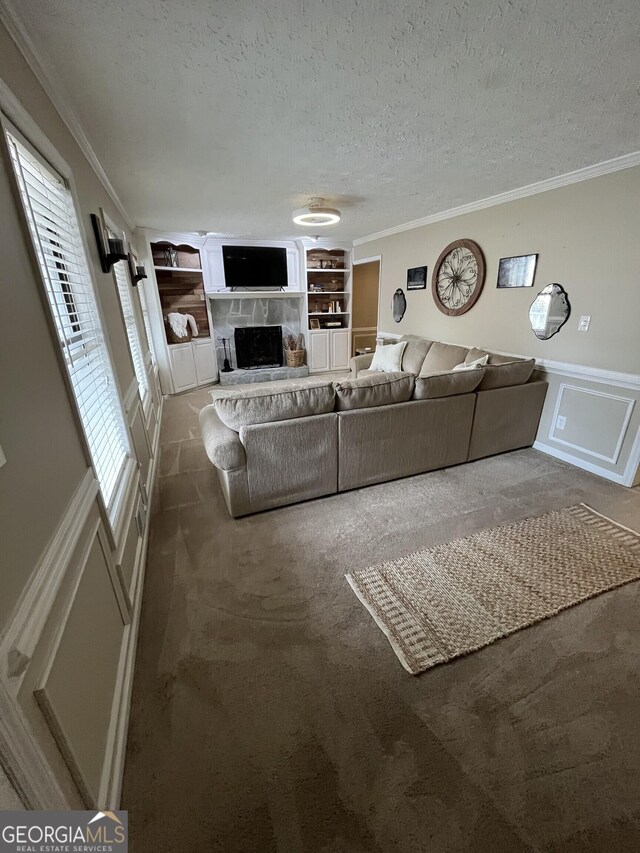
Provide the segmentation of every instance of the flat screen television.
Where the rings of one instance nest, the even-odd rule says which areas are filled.
[[[222,246],[225,284],[229,288],[246,288],[253,290],[264,288],[276,288],[287,287],[288,282],[286,248],[264,247]]]

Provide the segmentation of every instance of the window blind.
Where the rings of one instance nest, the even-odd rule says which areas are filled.
[[[48,301],[98,481],[106,505],[110,509],[128,454],[128,444],[122,410],[117,393],[113,371],[105,340],[71,193],[65,181],[29,147],[7,130],[6,134],[12,161],[38,261]]]
[[[136,289],[139,297],[148,346],[154,364],[156,361],[153,346],[151,327],[148,304],[143,282],[141,282]]]
[[[148,379],[144,362],[144,356],[138,328],[135,317],[128,272],[124,260],[114,264],[114,272],[127,335],[135,373],[140,389],[140,396],[144,403],[149,390]]]

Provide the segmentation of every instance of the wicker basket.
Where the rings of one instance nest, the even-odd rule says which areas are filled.
[[[304,365],[305,349],[290,350],[288,349],[285,350],[286,362],[286,366],[294,368],[297,367],[301,367]]]
[[[192,338],[191,328],[187,326],[187,333],[186,337],[178,337],[174,332],[168,322],[165,319],[165,329],[167,341],[170,344],[177,344],[190,342]]]

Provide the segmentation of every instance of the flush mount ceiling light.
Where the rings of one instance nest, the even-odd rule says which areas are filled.
[[[324,199],[319,197],[313,197],[308,200],[306,207],[298,209],[293,212],[293,223],[306,226],[322,226],[335,224],[339,222],[341,218],[340,210],[324,206]]]

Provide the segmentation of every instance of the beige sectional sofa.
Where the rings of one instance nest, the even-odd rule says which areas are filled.
[[[535,437],[548,385],[533,376],[535,362],[427,340],[405,335],[400,372],[371,371],[372,353],[351,360],[351,376],[338,382],[320,378],[273,382],[258,389],[244,387],[221,393],[200,414],[201,431],[207,455],[217,470],[229,512],[234,517],[424,472],[532,445]],[[487,355],[485,366],[460,368]]]

